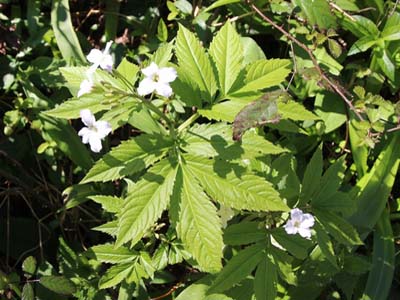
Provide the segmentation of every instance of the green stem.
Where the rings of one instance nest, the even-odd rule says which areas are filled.
[[[197,112],[194,114],[181,124],[178,128],[177,130],[179,134],[180,133],[189,126],[200,116],[198,112]]]

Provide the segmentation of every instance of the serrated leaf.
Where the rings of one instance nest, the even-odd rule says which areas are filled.
[[[103,210],[104,210],[111,213],[116,213],[120,211],[123,205],[123,199],[118,197],[112,196],[98,195],[94,195],[96,196],[89,196],[88,198],[101,205]]]
[[[339,96],[331,92],[324,91],[316,95],[314,106],[315,106],[315,113],[323,120],[325,127],[324,133],[328,133],[331,132],[343,125],[347,120],[345,104]]]
[[[132,88],[134,83],[136,80],[139,71],[139,67],[136,64],[132,63],[125,57],[118,66],[116,70],[124,79],[124,83],[126,84],[128,88]]]
[[[144,134],[134,138],[123,142],[118,146],[114,148],[108,153],[91,168],[86,176],[82,179],[81,183],[94,182],[104,182],[118,179],[143,170],[164,156],[172,143],[160,135],[152,135]]]
[[[352,199],[349,193],[339,192],[335,192],[327,195],[321,194],[314,197],[312,201],[312,206],[321,210],[328,210],[341,213],[345,216],[350,216],[355,212],[356,208],[356,200]]]
[[[288,235],[282,227],[271,232],[274,239],[284,248],[290,253],[297,258],[301,259],[305,259],[308,255],[308,250],[313,244],[308,240],[303,238],[298,235]]]
[[[111,109],[103,114],[101,118],[102,121],[107,121],[111,126],[113,131],[122,126],[126,124],[131,118],[133,113],[138,111],[140,102],[136,99],[128,97],[130,98],[123,98],[119,99],[119,102],[114,105]]]
[[[217,272],[222,268],[221,262],[223,245],[221,225],[220,221],[218,217],[216,208],[202,189],[196,180],[187,169],[186,164],[181,165],[182,186],[180,190],[179,213],[178,221],[176,228],[179,237],[182,241],[185,248],[191,253],[198,263],[201,270],[212,273]]]
[[[93,114],[100,111],[109,110],[112,108],[112,104],[104,102],[104,95],[99,93],[93,93],[89,95],[83,95],[79,98],[73,98],[69,100],[64,102],[53,109],[43,113],[46,115],[59,118],[70,119],[80,118],[80,111],[84,109],[89,109]]]
[[[315,192],[320,188],[320,184],[322,173],[323,164],[322,149],[322,143],[316,150],[313,155],[309,163],[306,168],[303,179],[302,183],[301,192],[299,198],[299,205],[302,205],[306,203],[310,202]]]
[[[34,275],[36,269],[37,263],[36,259],[32,256],[29,256],[23,261],[22,266],[22,270],[29,275],[27,276],[29,277],[33,275]]]
[[[200,183],[207,193],[215,200],[226,206],[238,209],[245,209],[255,211],[287,211],[289,209],[280,197],[278,192],[273,188],[272,184],[260,177],[242,172],[239,177],[231,170],[232,166],[221,161],[213,165],[213,161],[205,158],[200,158],[189,155],[185,155],[185,161],[189,171]]]
[[[99,287],[100,289],[104,289],[114,287],[126,278],[127,278],[132,271],[134,267],[134,264],[130,263],[125,263],[127,264],[120,264],[113,266],[107,270],[105,274],[100,278],[99,283]]]
[[[269,254],[258,264],[255,275],[254,284],[254,289],[255,295],[257,300],[275,300],[277,295],[277,280],[278,282],[277,273],[277,268],[273,261],[273,257]]]
[[[117,248],[112,244],[105,244],[101,245],[92,246],[87,253],[95,255],[96,259],[101,262],[115,264],[127,263],[132,261],[138,258],[138,253],[132,251],[125,247],[121,246]]]
[[[167,206],[172,192],[176,174],[176,168],[173,167],[168,160],[163,160],[154,166],[143,176],[141,180],[137,182],[125,200],[123,208],[119,217],[118,234],[115,248],[129,241],[132,244],[136,244],[143,236],[148,228],[155,223]]]
[[[245,81],[243,86],[237,90],[232,91],[228,94],[233,95],[239,95],[248,92],[252,92],[256,90],[264,89],[270,87],[278,85],[284,81],[286,77],[291,71],[291,61],[286,59],[270,59],[268,60],[260,60],[249,64],[246,68],[246,76]]]
[[[259,226],[262,225],[258,222],[250,222],[244,221],[239,223],[231,225],[226,228],[224,232],[224,236],[223,236],[225,244],[230,245],[244,245],[253,243],[258,241],[265,240],[267,236],[267,231],[264,226]]]
[[[76,288],[75,284],[66,278],[62,276],[42,276],[40,279],[39,283],[48,289],[56,293],[65,295],[69,295],[75,293],[76,289]]]
[[[303,105],[294,101],[290,101],[284,102],[285,101],[281,101],[279,102],[278,103],[278,112],[281,116],[282,119],[290,119],[295,121],[310,120],[319,120],[320,118],[311,112],[306,109]]]
[[[206,53],[193,33],[192,33],[183,26],[179,24],[179,29],[176,40],[176,54],[181,70],[184,70],[189,73],[192,78],[198,86],[206,102],[212,102],[214,96],[217,88],[215,76],[211,64],[210,60]]]
[[[251,128],[262,126],[268,123],[276,123],[280,121],[280,116],[278,113],[278,107],[276,101],[276,97],[280,96],[279,90],[277,95],[270,93],[265,94],[262,98],[255,101],[245,106],[236,116],[233,123],[233,139],[236,141],[240,140],[244,132]]]
[[[226,101],[213,105],[210,109],[198,109],[199,114],[211,120],[233,122],[235,117],[243,107],[247,105],[250,102],[246,101],[236,100]]]
[[[229,159],[240,158],[250,158],[270,154],[279,154],[285,152],[286,150],[273,144],[261,136],[254,132],[247,132],[243,137],[241,143],[236,143],[232,141],[232,127],[225,123],[217,123],[213,124],[196,124],[187,131],[183,138],[186,143],[181,147],[188,153],[205,157],[213,157],[217,156],[221,158]]]
[[[317,242],[320,248],[322,253],[332,265],[336,268],[338,268],[336,255],[335,255],[333,243],[332,242],[328,235],[321,226],[317,223],[316,223],[314,228],[316,232],[316,234]]]
[[[106,233],[112,236],[116,236],[118,231],[118,221],[111,221],[93,228],[91,229],[94,230]]]
[[[169,43],[164,43],[160,45],[154,53],[151,61],[157,64],[160,68],[162,67],[166,67],[172,56],[173,44]]]
[[[351,224],[337,214],[327,211],[322,211],[317,209],[313,209],[313,211],[318,220],[322,223],[323,227],[339,242],[346,245],[351,246],[361,245],[363,244],[357,232]]]
[[[244,57],[243,64],[244,66],[255,61],[259,60],[266,59],[265,53],[263,51],[259,45],[252,38],[248,37],[240,37],[244,53]]]
[[[210,45],[209,52],[215,62],[218,73],[218,78],[222,96],[228,94],[230,89],[238,76],[242,68],[243,56],[243,49],[239,36],[230,22],[226,22],[214,38]]]
[[[222,292],[230,288],[237,283],[244,279],[255,269],[258,264],[266,255],[265,250],[265,244],[255,244],[241,251],[235,256],[227,262],[227,264],[219,274],[208,291],[208,294]]]
[[[339,188],[342,182],[345,175],[344,173],[346,169],[345,161],[346,155],[339,158],[326,170],[321,179],[320,184],[316,198],[319,196],[327,197],[336,192]]]
[[[330,38],[328,40],[328,45],[330,52],[333,56],[335,58],[339,58],[342,53],[342,49],[341,45],[335,40]]]

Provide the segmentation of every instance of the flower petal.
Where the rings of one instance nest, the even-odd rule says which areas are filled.
[[[93,87],[93,82],[87,79],[86,79],[84,80],[83,80],[80,86],[80,88],[77,94],[77,96],[78,98],[82,96],[84,94],[90,93]]]
[[[169,97],[171,96],[173,92],[172,89],[168,83],[162,83],[160,82],[156,84],[156,90],[157,94],[161,95],[165,97]]]
[[[303,221],[301,223],[301,227],[304,228],[309,228],[314,226],[315,219],[314,218],[311,214],[306,213],[306,214],[303,215]]]
[[[177,73],[175,69],[171,67],[163,67],[165,68],[161,68],[158,73],[158,82],[164,83],[168,83],[174,81],[177,77]]]
[[[300,235],[301,236],[304,238],[310,239],[311,237],[311,230],[306,228],[300,228],[299,227],[298,232]]]
[[[285,230],[287,234],[296,234],[298,232],[298,228],[295,226],[293,221],[292,220],[288,220],[286,224],[284,226]]]
[[[102,147],[101,140],[97,135],[91,135],[89,141],[90,147],[92,151],[97,153],[101,151]]]
[[[84,109],[80,111],[80,116],[82,120],[82,121],[86,126],[91,127],[95,124],[96,121],[94,116],[89,109]]]
[[[110,133],[112,129],[110,123],[106,121],[97,121],[95,125],[96,129],[97,129],[97,133],[99,137],[101,139],[105,137]]]
[[[87,56],[88,61],[90,62],[98,65],[101,61],[103,57],[103,52],[97,49],[92,49],[88,55]]]
[[[294,220],[301,221],[303,216],[303,214],[302,210],[301,210],[297,208],[293,209],[292,209],[290,213],[291,215],[291,219]]]
[[[153,79],[148,78],[144,78],[139,84],[138,88],[137,89],[138,94],[142,96],[147,95],[153,92],[156,88],[157,83],[152,80]]]
[[[83,127],[83,129],[82,127],[78,133],[78,135],[82,137],[82,142],[85,144],[87,144],[89,141],[90,136],[92,132],[91,132],[89,128],[85,127]]]
[[[113,60],[111,55],[107,54],[108,55],[104,55],[102,61],[100,62],[100,66],[103,70],[112,71],[113,64]]]
[[[158,74],[159,70],[158,65],[153,62],[147,67],[142,69],[141,71],[146,77],[150,77],[152,78],[153,76]]]

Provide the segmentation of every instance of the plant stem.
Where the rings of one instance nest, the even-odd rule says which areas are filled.
[[[194,114],[186,120],[179,126],[177,130],[178,132],[179,133],[180,133],[189,126],[200,116],[198,112],[197,112]]]

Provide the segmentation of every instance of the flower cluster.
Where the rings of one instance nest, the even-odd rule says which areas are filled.
[[[307,213],[303,213],[303,211],[297,208],[291,210],[290,214],[290,218],[284,226],[285,230],[288,234],[294,234],[299,233],[301,237],[309,239],[311,238],[311,229],[314,225],[315,220],[314,219],[314,218],[311,214]]]
[[[96,121],[95,117],[90,110],[86,109],[80,111],[81,121],[88,127],[83,127],[77,134],[82,137],[82,141],[85,145],[89,143],[90,147],[93,152],[99,152],[102,148],[101,140],[105,138],[111,131],[112,129],[109,123],[105,121]]]
[[[153,61],[150,65],[141,70],[145,77],[139,84],[137,91],[139,95],[144,96],[155,92],[160,95],[166,97],[170,97],[173,92],[169,83],[175,80],[177,76],[176,70],[174,68],[168,67],[159,68]],[[80,111],[80,114],[82,121],[87,127],[83,127],[77,134],[82,137],[82,142],[85,144],[89,144],[92,151],[95,152],[99,152],[102,148],[101,140],[105,138],[111,131],[111,125],[105,121],[96,121],[94,116],[90,110],[86,109]],[[81,82],[77,96],[80,97],[85,94],[90,93],[93,87],[93,75],[98,67],[102,69],[111,72],[113,65],[113,61],[111,56],[109,53],[112,41],[108,41],[103,52],[97,49],[92,49],[87,56],[88,61],[92,63],[92,64],[86,73],[86,79]]]
[[[112,56],[109,53],[110,48],[113,41],[109,41],[106,46],[103,52],[97,49],[92,49],[87,56],[88,61],[92,63],[92,65],[86,73],[87,79],[83,80],[80,86],[77,96],[79,97],[85,94],[90,92],[93,86],[93,75],[97,68],[100,66],[102,69],[110,72],[112,70],[113,62]]]

